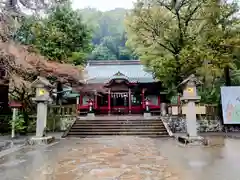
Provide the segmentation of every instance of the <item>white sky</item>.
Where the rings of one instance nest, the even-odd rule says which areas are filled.
[[[133,7],[133,1],[135,0],[72,0],[73,2],[73,8],[76,9],[80,9],[88,7],[94,8],[98,9],[102,11],[111,10],[117,8],[124,8],[128,9]]]

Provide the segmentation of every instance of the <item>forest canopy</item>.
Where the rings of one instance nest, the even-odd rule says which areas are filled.
[[[104,12],[89,8],[80,10],[72,10],[71,3],[67,2],[60,6],[55,6],[46,12],[47,16],[42,17],[36,16],[29,16],[23,20],[22,25],[14,36],[14,39],[26,45],[33,45],[43,55],[51,59],[66,62],[70,62],[78,65],[85,63],[87,59],[98,60],[123,60],[138,59],[129,48],[125,46],[127,39],[124,24],[124,19],[128,10],[122,9],[121,8]]]
[[[139,57],[142,61],[155,76],[159,80],[169,89],[174,89],[187,77],[191,74],[196,74],[202,80],[205,94],[201,97],[208,99],[213,96],[218,95],[215,100],[219,98],[219,86],[223,85],[222,81],[224,76],[229,75],[229,68],[233,72],[239,70],[239,54],[240,40],[239,8],[236,2],[212,0],[180,0],[176,1],[170,0],[139,0],[126,18],[126,29],[128,37],[128,43]]]
[[[57,59],[64,62],[70,62],[76,64],[83,64],[88,60],[123,60],[140,59],[150,72],[170,90],[175,89],[182,80],[191,74],[195,74],[201,79],[206,99],[214,98],[216,102],[219,98],[219,88],[224,82],[236,84],[240,84],[239,61],[240,33],[239,27],[239,9],[238,4],[234,2],[214,0],[180,0],[176,1],[170,0],[138,0],[135,4],[133,10],[128,10],[120,8],[103,12],[96,9],[89,8],[78,10],[73,10],[70,5],[62,7],[52,7],[52,9],[47,11],[48,16],[40,18],[37,16],[28,17],[23,23],[19,30],[14,37],[23,44],[31,44],[44,55],[53,60]]]

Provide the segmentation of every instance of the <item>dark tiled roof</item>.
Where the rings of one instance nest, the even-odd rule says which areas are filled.
[[[139,60],[116,60],[114,61],[89,61],[87,67],[86,65],[85,71],[87,75],[90,80],[87,82],[92,83],[106,83],[113,78],[116,74],[117,73],[123,74],[130,82],[140,82],[144,83],[149,82],[153,82],[155,81],[151,73],[147,72],[144,67],[140,62]]]

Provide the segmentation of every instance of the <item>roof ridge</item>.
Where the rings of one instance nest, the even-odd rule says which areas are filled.
[[[140,60],[90,60],[86,63],[90,66],[99,65],[139,65],[141,64]]]

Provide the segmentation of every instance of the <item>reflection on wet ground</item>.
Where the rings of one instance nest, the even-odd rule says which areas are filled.
[[[239,172],[240,166],[240,155],[239,151],[240,147],[240,139],[229,138],[219,137],[209,137],[210,141],[210,146],[206,147],[192,146],[184,146],[178,145],[175,141],[163,140],[156,140],[155,142],[158,146],[163,156],[168,157],[168,162],[169,164],[181,169],[190,176],[192,180],[235,180],[239,179],[240,171]]]
[[[211,147],[202,147],[192,146],[184,147],[180,145],[173,139],[154,139],[131,137],[125,137],[123,136],[117,137],[112,136],[99,138],[81,139],[63,140],[59,143],[49,147],[27,147],[22,150],[0,158],[0,174],[1,180],[59,180],[105,180],[109,179],[124,180],[161,180],[159,179],[171,180],[238,180],[240,174],[239,167],[240,153],[238,153],[240,146],[240,140],[236,139],[217,137],[211,138]]]

